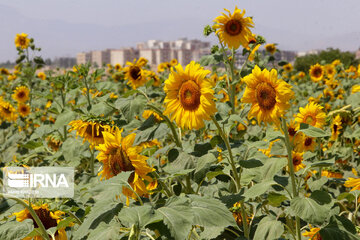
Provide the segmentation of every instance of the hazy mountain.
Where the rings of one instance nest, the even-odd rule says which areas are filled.
[[[215,37],[206,38],[202,36],[203,27],[207,24],[211,24],[211,20],[196,17],[183,19],[168,19],[163,21],[151,22],[151,21],[141,24],[107,27],[91,24],[75,24],[59,20],[41,20],[35,17],[31,18],[23,16],[14,9],[6,6],[0,5],[0,27],[1,31],[0,38],[0,62],[16,59],[16,50],[14,44],[14,38],[17,33],[25,32],[35,39],[35,44],[43,49],[41,53],[44,58],[60,56],[75,56],[77,52],[99,49],[114,48],[133,46],[138,42],[145,41],[149,39],[170,40],[174,40],[182,37],[186,37],[191,39],[195,38],[216,43]],[[340,36],[327,37],[304,35],[292,32],[260,25],[258,24],[254,32],[265,36],[268,42],[274,42],[278,43],[280,49],[289,50],[297,50],[324,49],[330,46],[347,50],[356,51],[360,46],[360,32],[356,33],[351,33]]]

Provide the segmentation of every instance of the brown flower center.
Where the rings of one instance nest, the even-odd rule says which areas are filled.
[[[256,94],[255,92],[256,99],[260,107],[261,108],[267,110],[272,110],[276,103],[276,92],[275,90],[270,84],[266,83],[260,83],[256,88]]]
[[[313,141],[311,137],[306,137],[304,144],[307,148],[308,147],[312,144],[312,140]]]
[[[23,91],[21,91],[17,93],[17,97],[20,99],[24,98],[25,96],[25,92]]]
[[[295,137],[296,131],[294,128],[290,127],[288,127],[288,130],[289,136],[293,137],[294,135]]]
[[[308,115],[306,117],[305,115],[304,122],[310,125],[315,125],[316,123],[316,118],[315,120],[312,116]]]
[[[9,105],[8,107],[4,107],[2,108],[4,113],[7,114],[11,114],[12,112],[10,109]]]
[[[322,76],[323,72],[321,68],[319,67],[317,67],[313,69],[312,74],[314,77],[319,78]]]
[[[335,124],[333,124],[333,129],[334,133],[336,133],[338,128],[339,127]]]
[[[234,36],[235,36],[241,33],[242,29],[242,25],[240,21],[233,19],[231,20],[229,20],[225,25],[225,30],[229,35]]]
[[[294,156],[292,160],[293,161],[293,165],[296,166],[300,164],[301,164],[302,161],[300,157],[298,156]]]
[[[21,36],[19,38],[19,44],[22,46],[26,45],[26,38]]]
[[[130,75],[133,80],[138,80],[141,76],[141,69],[137,66],[131,66],[129,72],[130,70]]]
[[[48,229],[52,227],[56,227],[57,226],[57,222],[55,219],[51,218],[50,213],[47,209],[39,208],[41,209],[35,210],[36,215],[38,216],[45,228],[46,229]],[[29,218],[33,220],[34,223],[34,227],[37,228],[39,227],[31,215],[29,213]]]
[[[192,111],[197,109],[199,107],[200,103],[200,98],[201,94],[200,89],[196,82],[192,81],[193,80],[189,80],[182,84],[182,85],[179,92],[180,101],[184,109]]]
[[[109,159],[109,164],[112,171],[112,172],[115,176],[121,172],[125,171],[131,171],[135,170],[135,169],[126,153],[125,153],[121,147],[117,147],[119,148],[114,148],[110,150]]]

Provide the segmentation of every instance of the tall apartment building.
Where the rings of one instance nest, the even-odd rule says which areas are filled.
[[[81,53],[77,53],[76,58],[76,63],[79,64],[86,64],[87,62],[91,62],[91,53],[87,52],[79,52]]]
[[[106,49],[108,50],[100,51],[101,50],[95,51],[91,51],[91,63],[94,64],[95,64],[100,67],[111,62],[110,59],[110,51],[112,50]]]

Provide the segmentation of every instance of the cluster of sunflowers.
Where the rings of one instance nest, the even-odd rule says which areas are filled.
[[[38,57],[30,58],[29,52],[36,49],[33,40],[23,33],[16,36],[15,43],[20,55],[14,70],[1,69],[0,108],[0,142],[0,166],[70,166],[75,168],[75,195],[73,199],[30,199],[26,201],[2,193],[0,220],[0,239],[272,239],[359,239],[360,178],[358,178],[360,155],[360,66],[346,66],[337,59],[330,63],[322,62],[311,67],[308,73],[296,71],[290,62],[275,62],[274,54],[279,50],[275,44],[266,42],[262,36],[253,34],[251,30],[255,25],[252,17],[245,17],[245,11],[236,7],[234,12],[228,11],[215,18],[213,26],[204,27],[204,35],[216,34],[220,42],[199,63],[192,61],[186,66],[181,66],[176,59],[159,64],[155,73],[144,57],[122,66],[118,64],[94,68],[88,64],[75,66],[71,69],[40,72],[39,67],[43,63]],[[247,61],[238,66],[236,55],[240,51]],[[263,44],[266,51],[263,55],[259,50]],[[19,129],[26,124],[25,131]],[[12,106],[17,102],[17,110]]]

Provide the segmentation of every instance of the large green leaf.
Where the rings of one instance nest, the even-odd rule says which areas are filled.
[[[194,173],[195,180],[198,184],[199,183],[210,173],[209,170],[211,165],[217,162],[217,160],[213,153],[209,153],[197,159],[196,164],[195,175]]]
[[[149,224],[163,220],[162,219],[162,218],[158,212],[153,209],[153,207],[149,205],[144,205],[142,206],[134,206],[122,209],[118,216],[122,223],[126,223],[128,227],[129,226],[136,224],[140,229],[144,227]]]
[[[97,240],[102,239],[111,240],[115,240],[119,239],[119,231],[121,226],[120,224],[115,222],[116,221],[112,221],[108,224],[102,221],[94,230],[91,230],[87,240]]]
[[[71,111],[66,111],[57,116],[57,118],[53,126],[54,129],[57,129],[62,128],[62,127],[67,125],[70,121],[74,120],[77,114],[75,112]]]
[[[290,202],[290,206],[289,211],[293,216],[298,216],[305,221],[312,224],[322,224],[329,216],[330,218],[329,214],[331,207],[330,205],[321,205],[311,198],[298,197],[294,197]]]
[[[299,132],[302,132],[308,136],[313,137],[326,137],[331,135],[331,134],[326,132],[323,130],[319,128],[317,128],[305,123],[301,123],[300,126]]]
[[[256,184],[250,188],[250,189],[245,192],[244,196],[246,200],[254,198],[263,194],[272,187],[270,186],[276,184],[276,182],[272,180],[267,180]]]
[[[274,217],[270,216],[266,216],[260,221],[258,225],[254,236],[254,240],[270,240],[277,239],[283,234],[284,230],[284,228],[281,222],[276,220]]]
[[[163,216],[163,221],[170,231],[172,236],[176,239],[181,240],[186,239],[192,227],[194,221],[194,217],[190,205],[190,199],[183,197],[175,197],[170,198],[164,206],[156,210],[160,214]]]
[[[357,234],[356,236],[356,231],[355,227],[350,220],[347,219],[341,216],[332,216],[328,225],[321,229],[320,232],[322,239],[331,240],[336,240],[340,239],[345,240],[356,240],[360,239],[360,238]]]
[[[199,225],[204,227],[204,231],[207,235],[202,235],[202,237],[208,239],[212,239],[216,237],[223,231],[225,227],[232,226],[236,226],[236,223],[231,213],[228,209],[220,200],[213,198],[203,197],[195,195],[188,195],[191,200],[191,207],[194,217],[194,224]]]
[[[27,235],[34,230],[33,221],[29,219],[28,219],[21,222],[15,221],[11,221],[0,224],[0,239],[13,240],[23,239]]]

